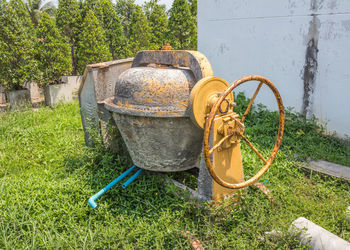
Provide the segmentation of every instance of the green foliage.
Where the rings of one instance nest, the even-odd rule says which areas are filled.
[[[131,24],[132,20],[131,22],[132,15],[135,9],[136,4],[135,6],[134,1],[136,0],[117,0],[115,8],[117,13],[122,23],[124,31],[125,37],[129,38],[129,28]]]
[[[167,42],[167,38],[166,36],[168,32],[167,25],[168,19],[167,21],[167,16],[165,10],[165,5],[159,5],[158,2],[160,0],[150,0],[149,2],[145,3],[144,8],[145,12],[151,31],[151,48],[154,49],[161,49],[162,46]]]
[[[169,33],[169,39],[173,48],[178,49],[189,49],[196,50],[197,44],[197,33],[196,24],[194,19],[191,13],[187,0],[174,0],[172,7],[170,10],[169,17],[168,25]]]
[[[117,59],[124,58],[128,56],[126,49],[125,49],[127,45],[127,41],[124,35],[123,27],[119,18],[114,9],[113,4],[111,0],[99,0],[96,7],[94,11],[96,16],[103,27],[105,34],[113,59]]]
[[[53,16],[54,16],[56,12],[56,8],[52,1],[45,1],[45,4],[43,0],[27,0],[25,4],[27,9],[29,13],[34,26],[36,27],[38,24],[38,20],[39,22],[42,13],[45,12],[50,15]]]
[[[133,56],[134,55],[139,51],[149,49],[151,45],[150,40],[151,42],[151,30],[148,24],[147,19],[140,6],[136,5],[131,19],[129,39],[129,50]]]
[[[182,192],[166,185],[160,176],[148,174],[143,174],[124,190],[119,183],[97,200],[98,207],[92,211],[87,202],[88,198],[110,182],[130,166],[123,155],[86,148],[84,144],[84,138],[78,103],[59,105],[54,111],[46,106],[34,111],[0,113],[0,249],[64,249],[73,248],[98,249],[188,249],[192,247],[187,235],[199,240],[205,249],[303,249],[295,235],[288,232],[290,223],[302,215],[345,240],[350,241],[350,221],[345,219],[345,213],[350,197],[350,186],[348,182],[316,173],[305,172],[296,166],[298,162],[294,157],[294,152],[287,148],[299,142],[304,148],[320,146],[325,148],[340,147],[332,143],[335,139],[331,137],[325,142],[303,140],[299,141],[289,140],[289,133],[285,137],[275,162],[261,180],[268,179],[267,185],[274,197],[273,205],[262,192],[253,187],[242,190],[242,200],[237,206],[228,200],[219,205],[187,201]],[[257,106],[246,120],[254,122],[252,118],[257,118],[258,122],[249,125],[254,131],[257,127],[263,136],[254,142],[257,147],[264,144],[264,139],[273,140],[275,134],[271,134],[270,126],[276,126],[276,113],[267,111],[261,112]],[[311,120],[310,124],[294,122],[287,122],[286,131],[304,130],[305,134],[316,135]],[[242,148],[245,166],[261,163],[250,149]],[[273,230],[280,231],[280,234],[265,234]],[[295,118],[287,113],[287,121]],[[251,138],[258,135],[248,131]],[[237,97],[237,110],[241,108]],[[322,156],[328,156],[325,150]],[[309,151],[309,157],[314,155]],[[173,191],[181,195],[176,196]],[[343,155],[335,150],[336,154]]]
[[[36,40],[35,38],[34,29],[25,6],[21,0],[12,0],[8,3],[4,2],[1,4],[2,14],[0,17],[0,74],[0,81],[4,83],[6,88],[10,90],[17,90],[23,88],[25,82],[33,80],[37,77],[37,63],[34,58],[35,53],[34,48]]]
[[[309,120],[300,114],[287,109],[285,112],[285,130],[281,146],[281,149],[292,152],[297,159],[302,160],[306,160],[311,157],[313,159],[319,159],[334,162],[345,165],[350,166],[350,148],[344,144],[341,140],[335,138],[325,133],[324,127],[318,123],[315,117]],[[267,110],[265,106],[259,104],[252,107],[245,120],[246,132],[250,134],[252,140],[257,141],[260,146],[266,148],[271,147],[274,143],[278,128],[278,112],[272,112]],[[237,106],[234,111],[242,115],[243,114],[250,100],[251,99],[245,97],[243,93],[238,93],[235,99]]]
[[[81,8],[81,14],[82,20],[84,20],[89,10],[93,10],[96,17],[102,16],[101,10],[102,9],[98,8],[99,2],[99,0],[85,0],[80,2]]]
[[[196,22],[197,20],[197,0],[189,0],[190,8],[190,9],[192,16],[195,20]]]
[[[40,73],[41,71],[40,82],[41,84],[46,85],[60,82],[60,76],[69,74],[72,70],[72,63],[70,53],[70,48],[68,44],[64,42],[62,37],[53,20],[48,14],[44,12],[38,24],[37,31],[38,42],[36,48],[36,58],[38,62]]]
[[[93,11],[89,10],[86,15],[82,25],[82,31],[81,31],[77,54],[78,56],[78,62],[77,66],[78,72],[83,73],[84,69],[85,69],[86,65],[101,62],[108,61],[112,59],[111,53],[110,53],[108,45],[106,42],[106,38],[103,29],[100,25],[98,20],[95,16]]]
[[[65,39],[69,44],[71,48],[71,52],[72,66],[73,67],[72,74],[76,76],[77,70],[77,50],[80,32],[82,19],[81,17],[80,8],[77,0],[59,0],[57,12],[56,17],[56,24],[59,29],[63,35]]]

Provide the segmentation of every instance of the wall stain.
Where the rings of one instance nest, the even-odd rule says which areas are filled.
[[[319,34],[320,22],[316,15],[313,15],[313,17],[309,24],[309,32],[305,38],[305,42],[307,46],[305,56],[305,62],[303,70],[302,76],[304,87],[303,102],[302,109],[301,113],[305,116],[310,114],[313,95],[315,87],[316,77],[318,65],[318,61],[317,57],[318,53],[318,44]],[[316,4],[317,4],[316,0],[314,2]],[[317,6],[313,5],[317,8]]]
[[[321,10],[323,7],[324,0],[311,0],[310,3],[310,10],[315,11]]]

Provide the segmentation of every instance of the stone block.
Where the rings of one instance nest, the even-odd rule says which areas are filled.
[[[40,89],[37,84],[36,82],[27,82],[24,87],[30,91],[30,95],[31,99],[39,98],[40,96]]]
[[[293,221],[289,231],[294,232],[300,232],[299,236],[299,240],[310,249],[327,249],[331,250],[346,249],[350,249],[350,243],[335,235],[321,227],[317,225],[303,217],[299,217],[297,220]]]
[[[82,77],[82,75],[77,75],[79,76],[62,76],[61,80],[62,82],[67,84],[71,86],[72,90],[72,94],[74,95],[78,95],[79,89],[81,83]]]
[[[31,102],[30,93],[30,91],[26,89],[25,90],[21,90],[11,91],[7,93],[7,98],[9,101],[11,109],[19,109],[30,106]]]
[[[350,180],[350,167],[345,166],[325,161],[319,160],[317,161],[311,161],[307,164],[302,165],[302,167],[306,168],[332,176],[339,178],[345,179],[346,180]]]
[[[5,104],[7,100],[6,99],[6,94],[5,94],[3,85],[0,84],[0,104]]]
[[[45,86],[44,88],[45,104],[52,107],[57,105],[60,102],[68,102],[72,101],[72,89],[71,85],[63,83],[64,84],[58,84]]]

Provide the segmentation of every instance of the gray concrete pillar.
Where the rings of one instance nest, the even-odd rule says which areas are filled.
[[[350,250],[350,243],[344,240],[310,221],[303,217],[299,217],[297,220],[293,221],[289,231],[294,232],[300,232],[299,237],[300,241],[305,245],[306,245],[312,249],[337,250],[344,249]]]

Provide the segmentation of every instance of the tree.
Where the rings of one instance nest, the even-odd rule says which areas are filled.
[[[60,82],[60,76],[68,74],[72,71],[72,66],[70,54],[70,48],[68,44],[64,42],[62,37],[53,20],[48,14],[44,12],[38,24],[37,31],[38,42],[36,48],[37,51],[36,56],[41,74],[40,75],[40,80],[41,84],[46,85]]]
[[[125,49],[127,45],[126,39],[124,35],[123,27],[119,18],[114,9],[113,3],[109,0],[99,0],[94,10],[95,14],[103,28],[105,32],[105,34],[113,59],[118,59],[123,58],[127,56],[127,52]]]
[[[151,31],[146,18],[140,6],[136,5],[134,11],[132,15],[130,27],[129,45],[129,49],[132,55],[134,55],[141,50],[143,50],[150,49]]]
[[[89,10],[93,10],[96,17],[101,16],[102,16],[102,13],[99,13],[97,12],[101,10],[99,8],[98,10],[99,0],[85,0],[80,2],[81,6],[81,16],[83,21],[84,19],[87,14]]]
[[[176,49],[196,49],[197,37],[197,32],[196,25],[194,19],[191,14],[187,0],[174,0],[174,1],[170,10],[169,20],[168,24],[169,34],[169,38],[172,44],[171,45]]]
[[[24,4],[21,0],[11,0],[7,4],[5,1],[1,3],[2,12],[0,18],[0,77],[0,81],[4,83],[5,87],[10,90],[17,90],[22,89],[25,83],[34,80],[37,76],[38,70],[37,63],[34,58],[35,53],[34,48],[36,40],[34,33],[34,29],[28,13]]]
[[[160,49],[167,41],[167,36],[168,30],[167,26],[168,22],[167,17],[165,10],[165,5],[159,5],[158,2],[160,0],[150,0],[149,2],[145,3],[144,8],[146,16],[148,20],[151,32],[151,48],[156,49]]]
[[[50,15],[54,15],[56,11],[56,8],[51,0],[45,3],[44,2],[43,0],[27,0],[27,1],[25,4],[27,9],[29,13],[34,26],[36,27],[40,18],[42,13],[45,12],[49,14]]]
[[[115,8],[117,13],[120,19],[123,26],[125,38],[129,38],[129,28],[131,24],[131,20],[133,12],[134,12],[136,4],[135,6],[134,1],[136,0],[117,0]]]
[[[197,20],[197,0],[189,0],[190,8],[190,10],[194,19],[195,19],[196,22]]]
[[[81,15],[79,5],[77,0],[59,0],[59,3],[56,16],[56,25],[60,30],[65,39],[69,44],[71,48],[72,72],[73,75],[76,75],[77,71],[77,48],[79,39],[79,35],[81,26]]]
[[[89,10],[86,15],[83,22],[82,27],[82,31],[80,35],[80,39],[79,41],[77,53],[78,57],[78,62],[77,66],[78,72],[83,73],[85,66],[89,64],[112,60],[112,57],[107,44],[105,35],[103,29],[100,25],[98,20],[95,16],[93,11]]]

